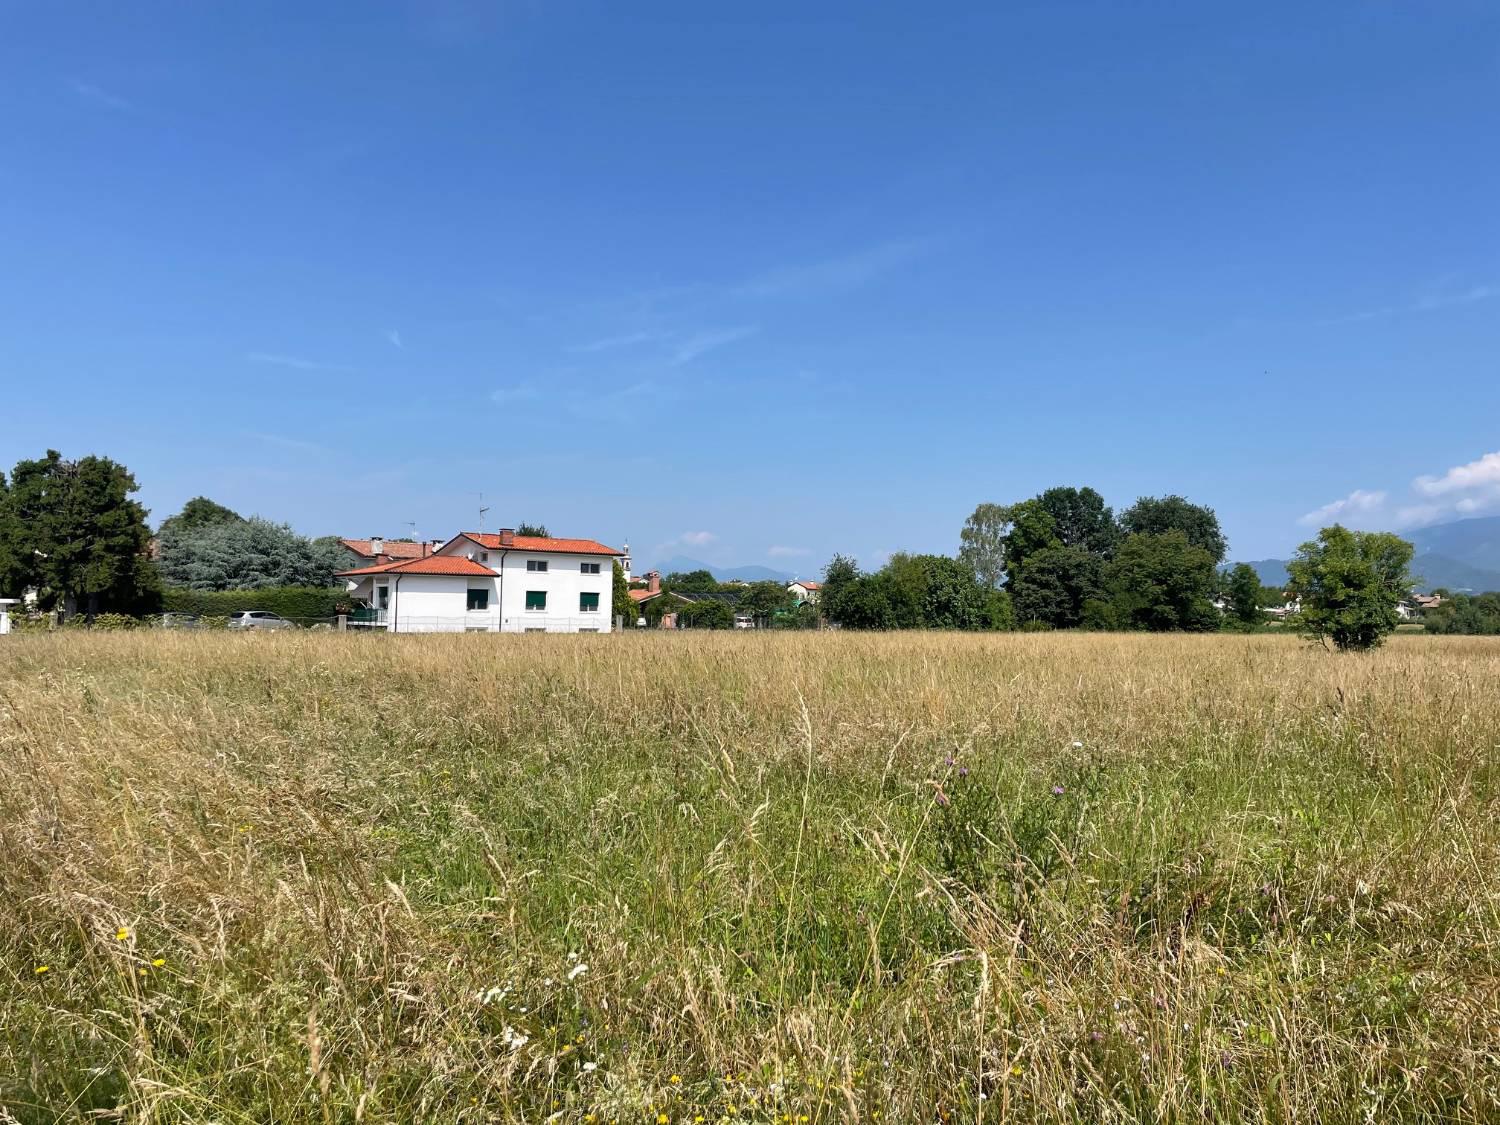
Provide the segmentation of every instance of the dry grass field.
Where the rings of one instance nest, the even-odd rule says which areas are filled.
[[[1401,636],[1374,656],[1331,656],[1288,637],[711,635],[379,637],[138,633],[9,637],[0,655],[0,1121],[361,1122],[1492,1122],[1500,1120],[1500,642]]]

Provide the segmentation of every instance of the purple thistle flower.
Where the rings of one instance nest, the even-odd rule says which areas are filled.
[[[1065,787],[1061,785],[1054,785],[1051,791],[1054,796],[1061,796],[1066,792]]]
[[[964,766],[959,768],[958,774],[961,778],[969,776],[969,771],[968,767]]]

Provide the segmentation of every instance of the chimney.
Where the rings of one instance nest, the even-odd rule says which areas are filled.
[[[647,573],[646,577],[648,584],[647,588],[649,593],[656,594],[660,592],[661,586],[661,577],[658,571],[653,570]]]
[[[436,554],[437,550],[443,545],[444,540],[440,539],[433,539],[430,544],[426,549],[425,553],[428,555]]]
[[[371,540],[371,551],[372,555],[377,557],[383,553],[384,549],[384,541],[382,537],[373,537]]]
[[[499,532],[499,539],[501,547],[512,547],[514,544],[515,530],[503,528]]]

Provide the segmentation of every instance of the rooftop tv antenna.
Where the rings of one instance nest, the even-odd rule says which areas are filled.
[[[417,521],[413,520],[414,521],[405,521],[405,526],[408,526],[411,530],[411,534],[410,538],[414,543],[417,539]]]
[[[479,511],[479,524],[478,531],[482,533],[484,529],[484,521],[486,513],[491,509],[487,506],[484,506],[483,502],[484,498],[482,492],[479,495],[480,504]]]

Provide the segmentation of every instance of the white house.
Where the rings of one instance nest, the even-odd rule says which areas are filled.
[[[820,600],[822,584],[815,581],[799,579],[788,584],[786,588],[788,592],[793,598],[797,605],[811,603],[815,604]]]
[[[610,632],[612,621],[613,562],[625,553],[593,540],[522,536],[503,528],[497,535],[464,531],[422,558],[402,559],[342,572],[352,598],[366,609],[355,615],[356,622],[394,632]]]

